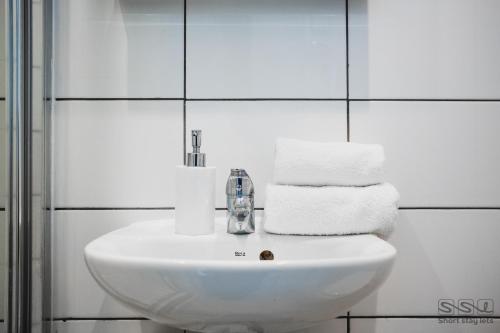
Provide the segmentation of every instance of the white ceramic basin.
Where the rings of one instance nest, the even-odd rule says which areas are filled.
[[[85,257],[89,270],[103,289],[122,303],[143,316],[158,322],[193,331],[210,332],[287,332],[314,325],[339,315],[373,291],[384,281],[390,271],[396,252],[393,246],[373,235],[333,236],[293,236],[273,235],[262,232],[258,220],[256,233],[247,236],[226,234],[224,219],[217,219],[215,234],[204,236],[188,236],[174,235],[174,220],[140,222],[105,235],[91,242],[85,249]],[[271,250],[275,260],[259,260],[262,250]]]

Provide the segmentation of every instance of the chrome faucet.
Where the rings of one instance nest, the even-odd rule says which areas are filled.
[[[233,234],[246,234],[253,233],[255,229],[254,198],[254,187],[252,182],[246,171],[243,169],[232,169],[226,185],[227,205],[227,232]]]

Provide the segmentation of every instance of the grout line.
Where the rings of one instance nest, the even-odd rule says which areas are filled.
[[[451,206],[434,206],[436,207],[428,206],[419,206],[413,207],[409,206],[411,207],[399,207],[400,210],[496,210],[500,209],[500,207],[490,206],[485,206],[483,207],[479,206],[475,207],[471,206],[459,206],[455,207]]]
[[[187,86],[187,59],[186,55],[187,49],[187,0],[184,0],[183,17],[183,53],[184,51],[183,58],[183,159],[184,165],[187,163],[186,158],[187,150],[186,133],[187,135],[186,108]]]
[[[57,318],[53,318],[52,321],[60,321],[64,322],[69,321],[119,321],[123,320],[132,321],[149,321],[149,319],[142,317],[61,317]]]
[[[68,97],[66,98],[55,98],[56,101],[181,101],[185,98],[174,98],[152,97],[80,97],[82,98],[76,97]]]
[[[420,98],[422,99],[416,98],[369,98],[365,99],[361,98],[350,98],[347,100],[356,102],[361,101],[375,101],[373,102],[381,101],[385,101],[389,102],[393,101],[410,102],[500,102],[500,99],[443,99],[435,98],[437,99],[429,98]]]
[[[500,316],[451,316],[429,315],[389,315],[359,316],[353,316],[348,312],[346,316],[339,316],[335,319],[346,319],[346,323],[347,333],[350,333],[351,329],[351,320],[354,319],[358,320],[373,319],[455,319],[453,318],[462,319],[493,319],[497,320],[500,319]],[[53,318],[52,321],[55,322],[88,321],[149,321],[151,320],[143,317],[62,317],[58,318]]]
[[[346,103],[346,117],[347,125],[346,123],[347,129],[347,142],[349,142],[351,141],[350,128],[350,103],[348,100]]]
[[[345,17],[346,27],[345,31],[346,45],[346,98],[347,96],[346,104],[347,136],[347,142],[350,142],[350,102],[349,97],[350,99],[349,76],[349,0],[345,0],[345,11],[346,15]]]
[[[469,316],[465,315],[461,316],[460,315],[454,316],[428,315],[376,315],[370,316],[352,315],[348,312],[346,316],[339,316],[335,319],[346,319],[350,321],[352,319],[423,319],[466,318],[475,318],[479,319],[483,318],[500,319],[500,316]],[[51,319],[55,321],[114,321],[125,320],[130,321],[134,320],[139,321],[149,321],[149,319],[142,317],[58,317]]]
[[[174,97],[170,98],[166,97],[113,97],[60,97],[54,99],[57,101],[183,101],[187,102],[210,101],[335,101],[358,102],[500,102],[500,99],[437,99],[391,98],[369,98],[365,99],[359,98],[281,98],[200,98]],[[5,100],[5,98],[0,98],[0,100]]]
[[[216,207],[215,210],[218,211],[224,211],[228,209],[225,207]],[[262,211],[265,209],[262,207],[254,207],[254,210],[257,211]]]
[[[57,317],[52,319],[52,321],[60,321],[64,322],[71,321],[150,321],[150,319],[143,317]],[[340,317],[336,317],[336,319],[340,319],[347,318],[344,316],[338,316]]]
[[[452,316],[430,315],[379,315],[367,316],[369,315],[363,316],[355,316],[349,315],[348,317],[351,319],[434,319],[463,318],[475,318],[479,319],[483,318],[500,319],[500,316],[472,316],[462,315]]]
[[[346,98],[186,98],[186,101],[196,102],[199,101],[346,101]]]
[[[184,100],[186,99],[187,95],[187,75],[186,77],[187,69],[187,59],[186,55],[187,45],[187,0],[184,0],[183,17],[183,96]]]
[[[187,165],[187,159],[186,161],[187,151],[187,144],[186,139],[187,129],[187,125],[186,118],[187,120],[186,107],[186,101],[184,101],[183,104],[183,154],[182,158],[184,166],[185,165]]]
[[[55,207],[54,210],[57,211],[77,210],[98,211],[102,210],[106,211],[107,210],[173,210],[176,208],[172,207]]]
[[[74,207],[55,207],[54,210],[57,211],[80,210],[98,211],[101,210],[105,211],[106,210],[173,210],[176,208],[172,206],[144,207],[136,206],[138,207],[100,207],[84,206],[80,207],[76,206]],[[448,207],[438,206],[434,207],[431,206],[427,207],[399,207],[399,210],[500,210],[500,207]],[[226,207],[216,207],[215,210],[218,211],[226,210]],[[257,211],[263,211],[265,207],[255,207],[254,209]],[[5,211],[5,208],[0,207],[0,211]]]

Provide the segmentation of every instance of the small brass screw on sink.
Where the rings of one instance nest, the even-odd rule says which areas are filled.
[[[274,254],[269,250],[265,250],[260,253],[260,260],[274,260]]]

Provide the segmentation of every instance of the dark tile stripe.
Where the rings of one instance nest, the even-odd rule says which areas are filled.
[[[413,206],[410,206],[406,207],[399,207],[400,210],[496,210],[500,209],[500,207],[496,206],[419,206],[411,207]]]
[[[67,97],[61,98],[63,97],[59,97],[54,99],[57,101],[182,101],[185,99],[181,97],[179,98],[157,97]]]
[[[362,316],[350,315],[349,318],[352,319],[439,319],[460,318],[458,319],[467,318],[474,318],[479,319],[483,318],[500,319],[500,316],[459,316],[461,315],[453,316],[430,315],[386,315],[366,316]]]
[[[96,211],[122,210],[173,210],[176,208],[172,207],[167,207],[169,206],[165,207],[55,207],[54,210],[57,211],[79,210]]]
[[[269,101],[345,101],[349,103],[352,102],[500,102],[500,99],[427,99],[423,98],[419,99],[411,98],[371,98],[363,99],[346,97],[348,98],[299,98],[295,97],[275,98],[270,97],[266,98],[208,98],[166,97],[60,97],[54,99],[57,101],[182,101],[189,102],[212,101],[217,102],[232,101],[239,101],[244,102],[249,101],[262,102]],[[5,100],[5,98],[0,98],[0,100]]]
[[[101,210],[105,211],[106,210],[173,210],[176,208],[172,206],[150,207],[97,207],[73,206],[71,207],[56,207],[53,209],[57,211],[74,210],[91,210],[96,211]],[[457,207],[430,206],[426,207],[399,207],[400,210],[500,210],[500,207],[494,206],[480,207],[482,206],[472,207]],[[226,210],[226,207],[216,207],[216,211]],[[258,211],[263,211],[265,207],[256,207],[255,210]],[[6,208],[0,208],[0,211],[4,211]]]
[[[62,322],[71,321],[144,321],[149,320],[149,319],[142,317],[57,317],[52,319],[54,321],[64,321]]]
[[[345,32],[346,46],[346,95],[347,99],[346,104],[346,111],[347,141],[350,142],[350,99],[349,101],[350,96],[349,66],[349,0],[345,0],[345,15],[346,27]]]

